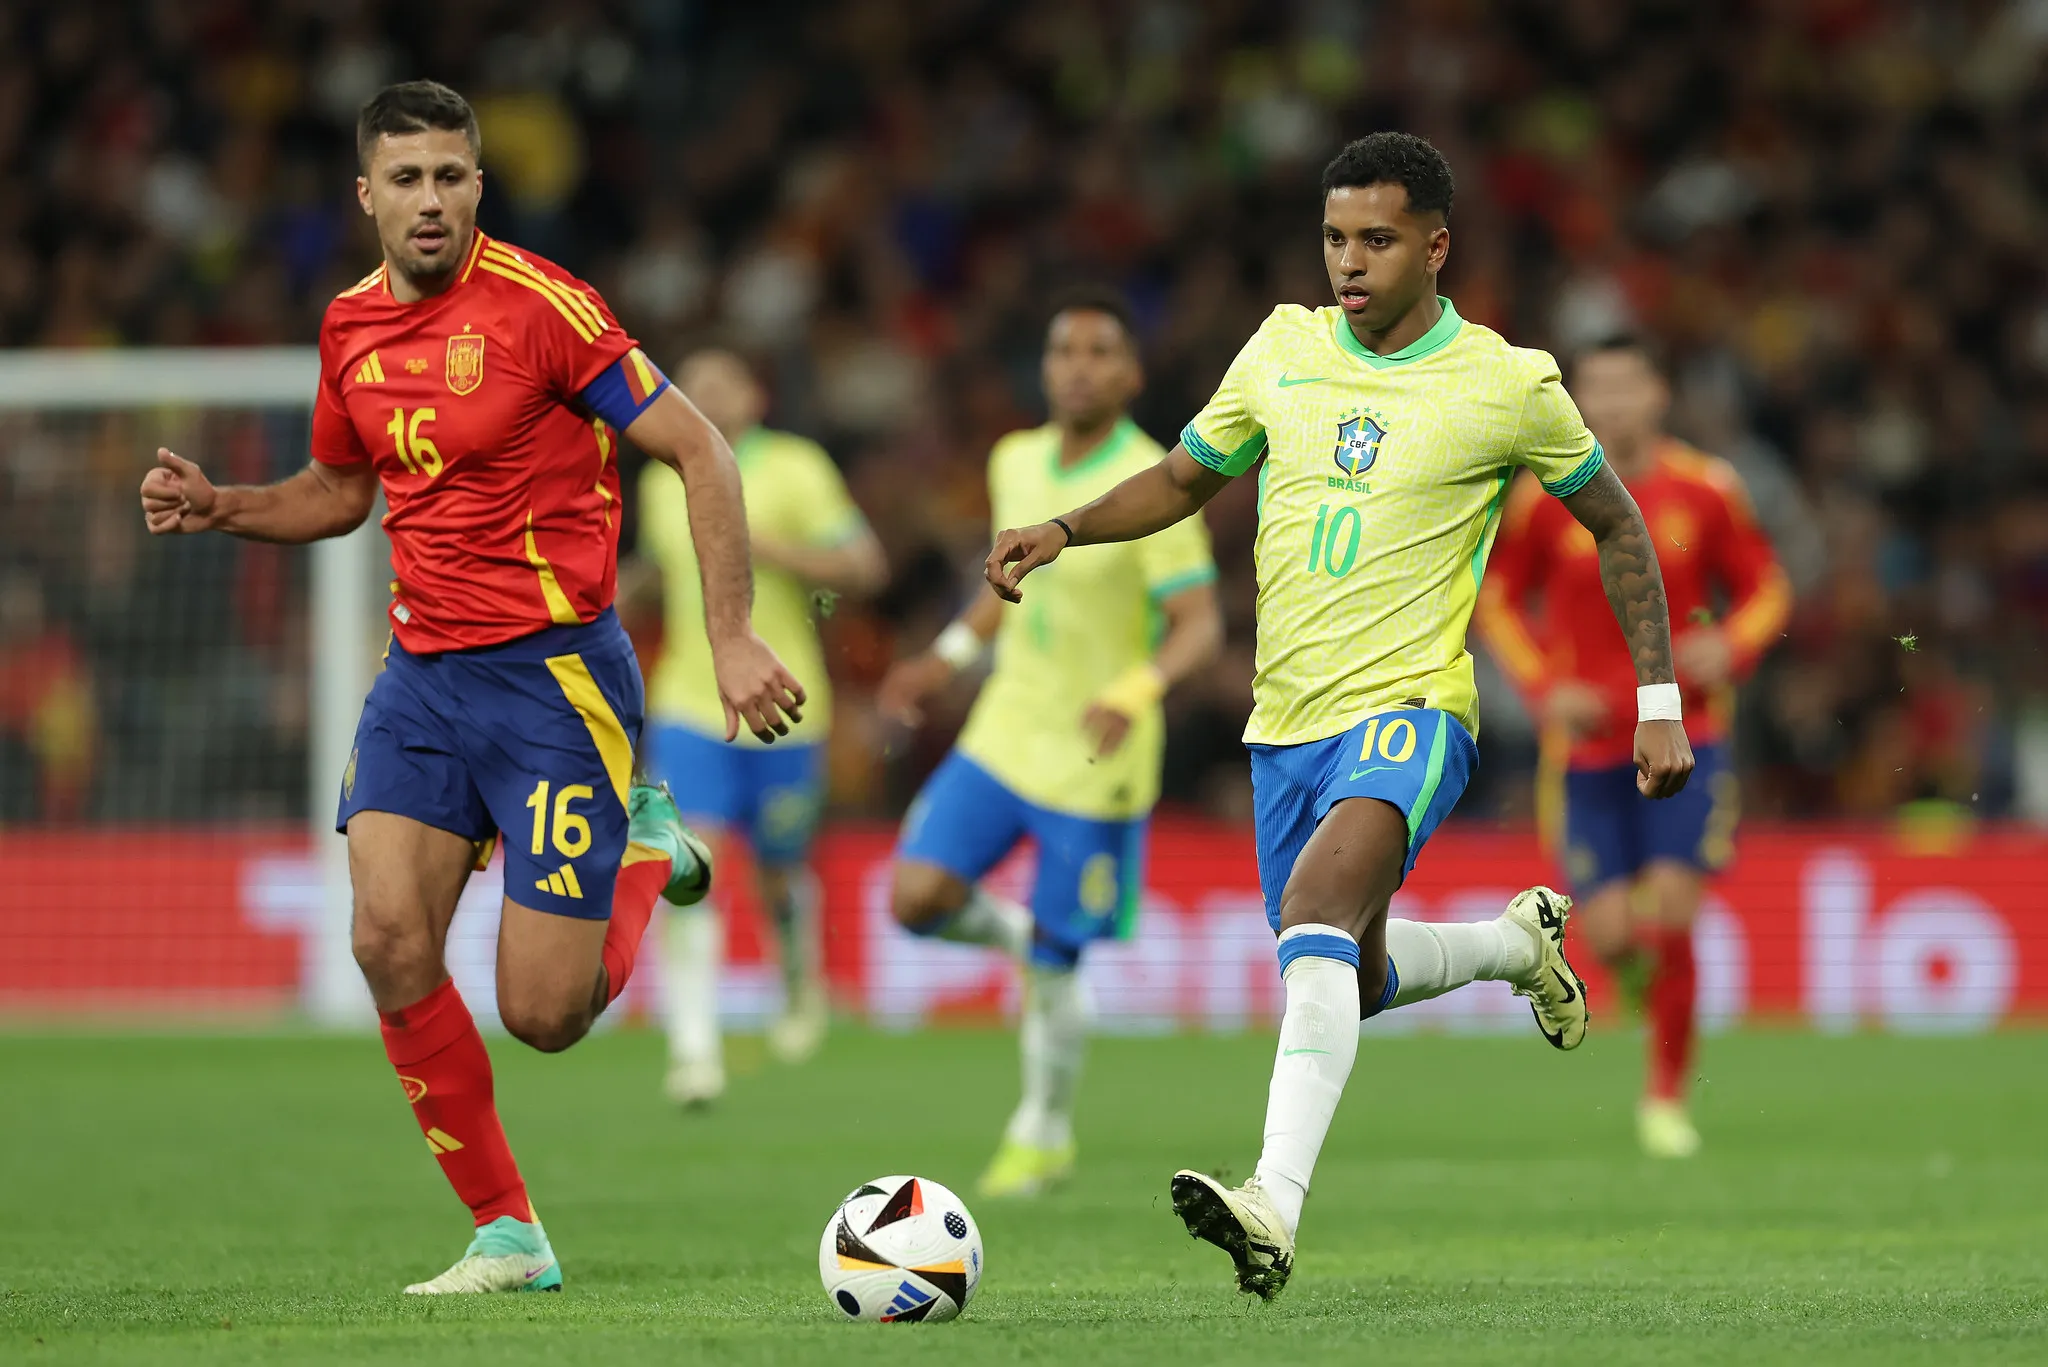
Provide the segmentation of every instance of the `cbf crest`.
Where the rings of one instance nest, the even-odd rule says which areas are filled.
[[[471,394],[480,386],[483,381],[486,337],[465,333],[449,337],[447,344],[445,379],[451,392],[459,396]]]
[[[1370,469],[1376,461],[1387,430],[1380,415],[1368,411],[1354,410],[1339,417],[1334,463],[1347,478],[1355,479]]]

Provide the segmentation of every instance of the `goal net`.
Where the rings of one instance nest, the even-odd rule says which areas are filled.
[[[0,1013],[300,1010],[328,1023],[367,1024],[366,1002],[348,954],[345,849],[330,833],[335,789],[382,640],[377,583],[388,561],[376,524],[302,551],[218,537],[151,538],[142,527],[136,488],[162,445],[197,462],[221,483],[278,480],[304,464],[318,356],[312,347],[275,349],[0,353],[0,501],[7,513],[0,549]]]

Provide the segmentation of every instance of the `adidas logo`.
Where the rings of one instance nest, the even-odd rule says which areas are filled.
[[[425,1137],[431,1153],[437,1156],[458,1151],[465,1147],[461,1142],[437,1127],[427,1129]]]
[[[895,1317],[929,1303],[933,1298],[907,1280],[900,1283],[894,1297],[885,1311],[884,1318]]]
[[[535,889],[579,900],[584,896],[572,864],[564,864],[560,869],[535,882]]]
[[[381,383],[385,381],[385,375],[378,352],[373,351],[355,373],[354,378],[358,384]]]

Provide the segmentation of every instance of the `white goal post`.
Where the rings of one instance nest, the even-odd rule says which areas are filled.
[[[361,703],[374,676],[377,612],[370,593],[374,559],[382,548],[373,522],[345,537],[318,542],[310,547],[307,796],[312,845],[324,888],[319,927],[310,950],[304,1004],[310,1019],[324,1026],[366,1028],[375,1021],[366,989],[354,964],[349,941],[350,893],[345,843],[332,835],[332,818]],[[0,351],[0,413],[228,409],[310,412],[318,379],[318,352],[312,347]],[[219,453],[181,450],[180,454],[218,473]]]

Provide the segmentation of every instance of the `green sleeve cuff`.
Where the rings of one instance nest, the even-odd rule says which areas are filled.
[[[1181,432],[1181,443],[1198,462],[1211,469],[1229,476],[1237,476],[1248,470],[1266,448],[1267,436],[1261,429],[1234,451],[1225,454],[1206,441],[1191,423]]]
[[[1215,581],[1218,577],[1216,567],[1210,564],[1173,575],[1148,587],[1148,592],[1155,601],[1167,599],[1184,590]]]
[[[1585,460],[1565,476],[1555,481],[1545,481],[1542,486],[1547,493],[1559,498],[1566,497],[1578,491],[1595,476],[1605,463],[1604,450],[1596,440],[1593,450]]]

